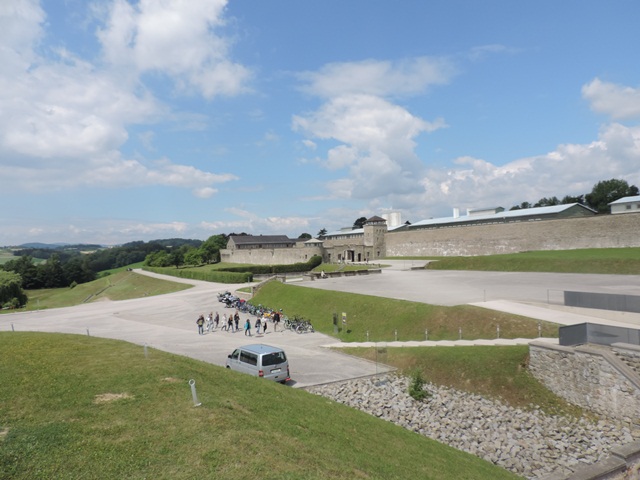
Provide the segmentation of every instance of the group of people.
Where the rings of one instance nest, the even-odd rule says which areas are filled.
[[[223,313],[222,319],[217,311],[213,316],[213,312],[209,313],[206,317],[202,313],[196,320],[199,335],[203,335],[217,329],[221,321],[222,325],[221,330],[225,330],[229,332],[235,332],[239,331],[240,315],[238,309],[234,314],[229,314]],[[256,318],[254,326],[257,334],[261,333],[266,334],[268,327],[268,317],[266,316]],[[245,336],[251,336],[251,329],[252,327],[250,318],[247,318],[244,327]],[[280,320],[280,314],[276,311],[272,318],[274,325],[274,331],[276,331]]]

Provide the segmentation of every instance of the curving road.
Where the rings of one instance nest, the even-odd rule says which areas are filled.
[[[115,302],[105,301],[65,308],[0,315],[0,330],[55,332],[81,334],[122,340],[197,359],[223,367],[227,355],[235,348],[245,343],[263,342],[286,349],[291,363],[292,386],[307,386],[380,373],[388,367],[342,354],[322,346],[335,344],[334,338],[318,333],[300,335],[287,331],[274,332],[272,328],[266,335],[247,338],[241,333],[218,332],[198,336],[195,321],[198,315],[210,312],[229,313],[216,299],[219,292],[236,289],[246,285],[231,285],[179,279],[170,276],[170,280],[193,284],[193,288],[170,294]],[[302,286],[350,292],[444,305],[473,304],[564,324],[598,320],[609,324],[640,325],[640,315],[570,309],[558,305],[562,290],[622,293],[640,296],[640,276],[478,272],[415,270],[416,262],[385,261],[389,266],[381,274],[300,282]],[[142,271],[136,273],[168,278]],[[242,315],[242,325],[247,315]]]

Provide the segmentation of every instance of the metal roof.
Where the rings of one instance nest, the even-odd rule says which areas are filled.
[[[257,236],[247,235],[232,235],[231,237],[236,245],[261,244],[271,244],[290,243],[294,243],[297,241],[289,238],[285,235],[261,235]]]
[[[560,205],[505,211],[493,214],[481,215],[437,218],[433,219],[428,219],[413,223],[410,227],[437,225],[455,224],[469,222],[476,222],[485,220],[498,220],[522,217],[539,216],[557,214],[576,206],[584,208],[594,213],[597,213],[590,208],[578,203]]]
[[[621,198],[615,201],[609,203],[608,205],[636,202],[640,201],[640,195],[636,196],[630,196]]]

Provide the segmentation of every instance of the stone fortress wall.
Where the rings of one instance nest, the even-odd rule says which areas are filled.
[[[499,254],[543,250],[564,250],[588,248],[615,248],[640,246],[640,213],[626,215],[601,215],[590,217],[531,221],[514,223],[482,225],[456,226],[417,230],[402,232],[390,232],[386,234],[386,256],[466,256]]]

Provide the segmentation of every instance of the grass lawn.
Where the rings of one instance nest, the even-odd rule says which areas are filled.
[[[317,331],[333,335],[333,314],[337,312],[341,330],[337,335],[342,341],[367,342],[367,331],[369,341],[394,341],[396,329],[399,341],[424,340],[427,329],[429,340],[458,340],[460,328],[464,339],[496,339],[499,324],[501,338],[538,338],[538,323],[543,337],[558,337],[558,325],[510,314],[467,305],[451,307],[441,306],[363,295],[314,289],[274,282],[270,282],[263,286],[251,301],[255,305],[261,304],[276,309],[282,309],[287,316],[299,315],[310,320]],[[347,327],[342,329],[341,318],[342,311],[347,313]]]
[[[250,478],[273,479],[361,479],[494,480],[519,478],[501,468],[364,413],[317,396],[187,358],[149,349],[146,358],[141,347],[128,343],[85,336],[0,331],[0,349],[3,355],[0,383],[0,478],[16,480],[83,479],[191,479],[214,478],[237,480]],[[188,380],[195,379],[200,407],[194,407]]]
[[[34,310],[69,306],[106,299],[113,300],[122,300],[163,294],[191,288],[188,284],[166,281],[127,271],[125,267],[120,272],[105,276],[91,282],[80,284],[73,288],[42,289],[26,291],[29,299],[25,310]]]
[[[599,274],[640,274],[640,248],[632,248],[600,249],[584,249],[553,251],[538,251],[496,255],[465,257],[428,257],[437,261],[429,263],[427,268],[442,270],[469,270],[492,271],[527,272],[584,273]]]
[[[529,350],[527,346],[461,346],[457,347],[439,347],[425,348],[415,347],[393,348],[347,348],[340,351],[397,367],[405,375],[409,376],[418,370],[424,379],[434,384],[441,385],[499,400],[511,406],[526,409],[537,406],[550,415],[560,414],[578,417],[584,414],[583,410],[570,404],[553,394],[535,379],[527,370]]]

